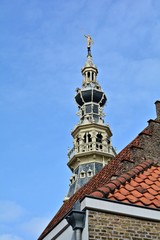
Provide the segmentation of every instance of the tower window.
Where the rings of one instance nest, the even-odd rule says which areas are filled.
[[[98,114],[98,105],[95,105],[94,103],[93,108],[93,112]]]
[[[87,75],[88,78],[90,78],[90,72],[88,72]]]
[[[73,184],[76,180],[77,176],[75,173],[72,178],[72,182]]]
[[[92,142],[91,134],[88,134],[88,142]]]
[[[89,104],[90,105],[86,105],[86,113],[91,113],[91,105]]]
[[[92,71],[92,82],[94,79],[94,73]]]
[[[96,142],[101,143],[102,143],[102,137],[101,133],[98,133],[97,135]]]
[[[85,178],[85,172],[82,170],[80,173],[80,178]]]
[[[97,144],[96,145],[97,150],[102,150],[102,138],[103,138],[101,134],[102,133],[98,133],[96,139]]]
[[[90,168],[87,172],[87,177],[92,177],[93,176],[93,172]]]

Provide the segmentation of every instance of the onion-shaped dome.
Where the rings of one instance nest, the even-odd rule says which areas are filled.
[[[107,99],[103,91],[102,90],[90,87],[91,88],[78,89],[75,98],[76,101],[79,106],[82,106],[83,104],[91,102],[99,104],[101,107],[105,105]]]

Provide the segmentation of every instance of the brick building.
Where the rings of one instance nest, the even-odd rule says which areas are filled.
[[[111,144],[111,138],[112,134],[109,126],[104,124],[102,110],[103,106],[106,101],[106,97],[96,79],[98,71],[92,60],[91,51],[91,42],[88,42],[88,50],[87,61],[82,71],[84,78],[82,88],[77,90],[76,98],[80,111],[80,122],[75,128],[72,133],[74,140],[74,147],[69,153],[69,166],[73,174],[68,195],[60,209],[37,240],[98,240],[156,240],[160,239],[160,143],[160,101],[156,101],[156,118],[148,121],[148,126],[130,143],[117,155]]]

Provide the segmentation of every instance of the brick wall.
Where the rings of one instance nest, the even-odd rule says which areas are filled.
[[[132,162],[127,161],[123,161],[123,168],[121,173],[128,171],[135,166],[141,163],[147,159],[149,159],[159,163],[160,165],[160,121],[152,120],[150,120],[148,124],[148,134],[144,133],[140,133],[139,136],[139,145],[138,147],[134,146],[130,149],[131,157],[130,155],[130,160],[132,160]]]
[[[160,222],[139,219],[137,218],[133,218],[125,216],[115,215],[102,212],[90,211],[89,212],[89,240],[159,240],[160,238]]]

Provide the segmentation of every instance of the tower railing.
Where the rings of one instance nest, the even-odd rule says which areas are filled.
[[[114,146],[111,146],[105,143],[92,142],[88,142],[90,143],[77,144],[77,146],[75,146],[68,152],[68,156],[69,160],[75,155],[77,154],[86,153],[94,151],[106,153],[113,155],[116,155],[116,153],[113,147]]]

